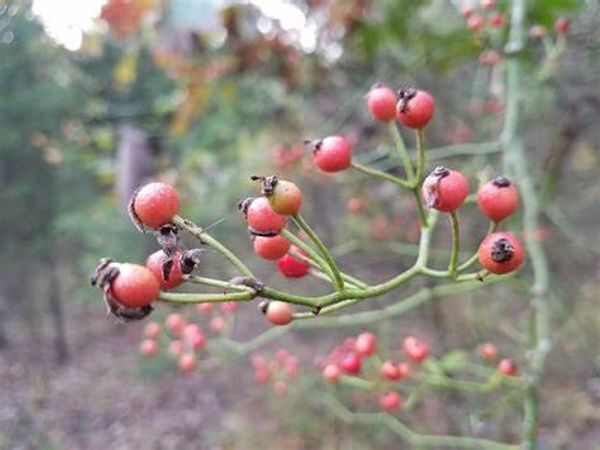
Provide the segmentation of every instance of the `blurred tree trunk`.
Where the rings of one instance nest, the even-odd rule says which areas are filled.
[[[152,155],[148,136],[141,130],[129,124],[122,124],[119,130],[119,138],[116,157],[117,171],[116,188],[120,205],[125,209],[132,194],[146,177],[148,176],[151,170]]]

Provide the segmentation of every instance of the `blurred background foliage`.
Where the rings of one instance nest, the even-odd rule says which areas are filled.
[[[383,165],[390,146],[389,136],[366,115],[363,97],[373,83],[418,85],[435,93],[439,111],[427,134],[428,148],[442,147],[440,161],[462,167],[474,181],[501,169],[501,155],[488,152],[454,156],[452,145],[497,142],[502,126],[503,98],[502,65],[491,69],[476,62],[484,49],[502,50],[506,27],[476,36],[466,29],[459,3],[445,0],[309,0],[303,1],[109,0],[76,51],[66,49],[43,29],[48,26],[28,1],[0,0],[0,230],[0,347],[1,363],[0,390],[8,395],[0,415],[0,448],[154,448],[206,448],[399,448],[388,434],[344,427],[332,419],[314,419],[300,389],[283,401],[262,403],[266,395],[246,381],[232,390],[231,385],[247,367],[240,361],[207,380],[164,376],[165,360],[141,367],[157,376],[139,382],[135,352],[140,326],[121,327],[104,318],[99,295],[87,287],[87,276],[100,256],[141,262],[154,246],[133,229],[125,212],[126,201],[139,183],[159,178],[177,185],[184,199],[183,214],[204,226],[217,223],[213,232],[252,264],[266,281],[284,285],[270,265],[254,258],[235,204],[255,190],[247,175],[280,172],[305,187],[307,215],[331,245],[344,267],[368,279],[381,280],[408,264],[417,237],[411,203],[387,187],[348,173],[334,179],[317,173],[302,150],[303,141],[341,132],[355,140],[357,160]],[[527,64],[524,130],[527,149],[544,202],[544,224],[538,237],[546,240],[553,271],[552,297],[559,343],[551,359],[546,386],[551,394],[543,423],[544,448],[589,448],[600,441],[597,407],[600,401],[598,295],[599,212],[598,153],[600,14],[597,1],[543,0],[528,3],[528,21],[551,30],[556,17],[567,14],[573,22],[566,50],[557,61],[544,60],[542,44],[531,39],[523,57]],[[523,271],[516,286],[495,288],[446,305],[434,304],[386,327],[394,337],[400,323],[431,336],[439,349],[472,346],[480,339],[495,339],[518,359],[525,317],[528,270]],[[290,336],[283,343],[310,357],[344,334],[322,331],[322,337]],[[486,225],[477,217],[465,225],[465,242],[473,248]],[[261,317],[248,305],[242,337],[262,327]],[[208,254],[205,274],[227,276],[223,263]],[[519,433],[514,416],[496,433],[509,437]],[[365,204],[361,214],[347,214],[346,203],[355,197]],[[252,408],[262,411],[260,429],[253,426]],[[498,10],[506,15],[511,2],[499,1]],[[310,292],[312,283],[301,282],[299,288]],[[428,420],[427,414],[414,420],[417,425]],[[518,231],[518,218],[509,224]]]

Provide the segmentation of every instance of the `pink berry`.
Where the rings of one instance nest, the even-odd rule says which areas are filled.
[[[382,394],[379,399],[380,408],[384,411],[388,412],[392,412],[396,411],[400,409],[402,405],[402,400],[399,394],[395,391],[391,391]]]
[[[353,353],[348,353],[340,362],[339,366],[342,371],[349,374],[353,375],[357,375],[361,370],[362,365],[361,360],[357,354]]]
[[[291,244],[287,239],[280,235],[273,237],[263,237],[259,236],[255,237],[253,244],[254,252],[259,256],[267,260],[277,260],[284,256],[289,251]]]
[[[374,119],[381,122],[389,122],[394,120],[397,100],[395,93],[392,90],[385,86],[378,86],[371,89],[367,96],[367,104],[369,111]]]
[[[147,338],[152,339],[157,339],[161,332],[161,327],[159,323],[155,322],[150,322],[145,325],[144,329],[144,333]]]
[[[352,157],[352,149],[350,143],[345,137],[339,136],[329,136],[315,143],[313,153],[315,164],[323,171],[329,173],[338,172],[347,168],[351,165]]]
[[[275,325],[286,325],[290,323],[293,319],[293,310],[292,306],[288,303],[279,301],[270,301],[267,307],[266,314],[267,320]]]
[[[178,360],[178,368],[181,373],[186,374],[193,372],[196,367],[196,358],[194,354],[189,353],[185,353],[180,356]]]
[[[389,361],[385,361],[381,367],[381,375],[385,378],[389,380],[396,380],[400,379],[400,375],[399,372],[398,367],[394,362],[387,360]]]
[[[287,254],[280,258],[277,265],[280,273],[286,277],[295,278],[302,277],[308,274],[311,267],[309,263],[300,260],[290,254]],[[294,246],[292,246],[290,250],[295,251],[299,253],[303,253],[301,250]]]
[[[356,353],[361,356],[369,356],[375,353],[376,349],[377,340],[374,334],[367,332],[361,334],[356,338],[355,349]]]
[[[140,353],[145,356],[149,357],[157,355],[159,351],[159,348],[157,342],[153,339],[146,339],[141,342],[140,347]]]
[[[435,111],[435,101],[432,95],[426,91],[409,88],[399,90],[399,100],[397,104],[396,114],[399,121],[409,128],[418,129],[424,128],[432,119]]]
[[[430,353],[430,349],[428,345],[424,342],[412,336],[408,336],[410,337],[405,338],[403,345],[403,350],[406,356],[410,359],[415,362],[420,362],[427,358]]]
[[[470,187],[467,179],[462,173],[439,166],[427,176],[423,183],[422,191],[425,202],[428,207],[444,212],[450,212],[454,211],[460,207],[468,195]]]
[[[341,376],[341,371],[339,367],[337,365],[333,364],[327,364],[323,370],[323,377],[326,381],[330,383],[334,383],[338,382]]]

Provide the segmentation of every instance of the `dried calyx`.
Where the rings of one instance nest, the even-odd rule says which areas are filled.
[[[499,176],[493,180],[493,184],[497,187],[501,188],[508,187],[512,184],[510,180],[507,178],[503,176]]]
[[[397,93],[399,101],[398,102],[398,107],[399,111],[405,113],[408,109],[408,104],[410,100],[416,96],[417,92],[414,88],[410,87],[401,87]]]
[[[279,180],[278,179],[277,175],[271,175],[266,177],[253,175],[250,180],[257,181],[261,181],[261,192],[263,195],[268,197],[273,194],[275,188]]]
[[[507,262],[511,260],[514,254],[514,248],[508,239],[502,238],[495,242],[492,248],[491,254],[491,258],[494,262],[498,263],[502,263]]]

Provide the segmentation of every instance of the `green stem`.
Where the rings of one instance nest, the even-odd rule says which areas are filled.
[[[389,121],[389,129],[394,141],[396,150],[401,159],[403,163],[408,182],[411,183],[415,180],[415,174],[413,170],[412,164],[405,145],[403,140],[401,136],[395,121]]]
[[[202,277],[194,275],[189,275],[184,277],[187,281],[198,284],[222,288],[227,290],[231,290],[239,292],[246,292],[250,290],[250,288],[243,286],[233,284],[223,281],[210,278]]]
[[[303,218],[298,214],[292,216],[292,219],[300,229],[302,229],[314,243],[325,260],[331,271],[334,279],[333,279],[335,286],[338,291],[342,291],[344,288],[344,281],[338,268],[333,258],[326,247],[317,235]]]
[[[458,273],[457,269],[458,263],[458,258],[460,247],[460,237],[459,220],[456,211],[452,211],[450,214],[451,227],[452,231],[452,250],[449,263],[448,270],[451,278],[456,279]]]
[[[161,291],[157,299],[164,302],[185,304],[186,303],[198,303],[213,302],[244,301],[249,301],[254,299],[256,295],[252,292],[242,292],[223,294],[193,293],[181,293],[165,292]]]
[[[467,269],[473,265],[474,263],[478,261],[478,252],[476,251],[472,256],[463,263],[459,265],[457,269],[459,273]],[[496,231],[498,224],[497,222],[490,222],[490,224],[486,235],[488,235]]]
[[[425,160],[426,162],[425,154],[424,133],[424,129],[417,129],[416,132],[417,158],[417,168],[416,183],[415,188],[420,189],[423,180],[425,168]]]
[[[365,424],[371,426],[376,426],[385,425],[388,429],[396,434],[413,446],[418,447],[444,447],[457,449],[518,450],[517,446],[495,442],[487,439],[456,436],[442,436],[422,434],[415,432],[391,414],[383,413],[355,413],[351,411],[331,394],[326,394],[324,400],[329,409],[340,419],[345,422],[351,424]]]
[[[217,240],[211,236],[203,229],[194,224],[194,223],[179,216],[175,216],[172,222],[180,228],[184,229],[197,238],[202,243],[210,246],[220,253],[227,259],[243,274],[250,277],[255,278],[254,275],[250,269],[226,247]]]
[[[352,168],[361,172],[369,176],[377,178],[394,183],[404,189],[411,189],[411,184],[407,181],[386,172],[371,168],[353,161],[351,165]]]
[[[414,198],[421,225],[421,227],[427,227],[428,225],[427,218],[421,198],[420,193],[420,189],[416,188],[411,190],[412,193]]]
[[[334,278],[330,268],[322,257],[311,247],[289,230],[285,229],[280,233],[293,244],[308,254],[311,257],[303,259],[314,267],[322,270],[330,275],[332,282]],[[362,288],[366,288],[368,284],[354,277],[342,272],[340,272],[343,279],[350,284]]]

